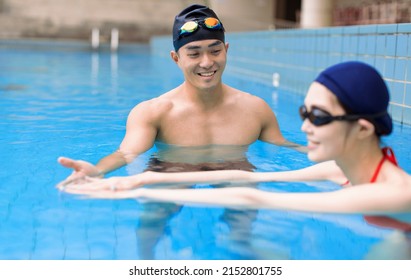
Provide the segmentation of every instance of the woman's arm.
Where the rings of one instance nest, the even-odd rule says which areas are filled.
[[[113,191],[107,190],[93,191],[69,189],[68,192],[78,194],[83,194],[89,197],[111,199],[138,198],[160,201],[174,202],[181,204],[195,204],[259,209],[263,208],[272,209],[315,212],[336,213],[365,213],[372,214],[391,213],[407,211],[411,211],[411,190],[410,186],[391,186],[380,184],[368,184],[349,188],[345,188],[337,191],[316,193],[279,193],[269,192],[247,187],[239,187],[212,189],[152,189],[144,188],[122,191]]]
[[[273,172],[253,172],[237,170],[206,171],[194,172],[188,172],[166,173],[148,171],[137,175],[121,177],[114,177],[103,179],[88,178],[76,184],[71,184],[64,187],[69,188],[88,190],[115,189],[122,190],[137,188],[144,185],[163,184],[186,184],[207,183],[211,184],[222,183],[246,183],[284,181],[316,181],[329,180],[341,184],[347,180],[340,168],[336,165],[334,161],[328,161],[305,168],[297,170]]]

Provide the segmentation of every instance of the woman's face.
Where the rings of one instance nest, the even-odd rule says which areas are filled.
[[[337,159],[344,154],[349,146],[349,134],[352,123],[345,121],[335,121],[319,126],[315,126],[307,117],[303,122],[301,129],[307,134],[308,158],[313,161],[318,162]],[[304,103],[308,112],[311,112],[315,108],[325,111],[334,116],[341,115],[345,115],[346,113],[333,93],[320,83],[314,82],[310,87],[306,96]]]

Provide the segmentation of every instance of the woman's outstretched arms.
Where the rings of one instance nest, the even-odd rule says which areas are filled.
[[[339,167],[332,161],[328,161],[297,170],[272,172],[253,172],[237,170],[206,171],[194,172],[188,172],[166,173],[148,171],[136,175],[120,177],[113,177],[105,179],[87,178],[79,182],[65,186],[65,188],[88,190],[93,190],[112,189],[123,190],[136,188],[144,185],[163,184],[185,184],[208,183],[212,184],[221,183],[250,183],[263,182],[286,181],[320,181],[327,180],[342,184],[347,180]]]
[[[366,213],[370,214],[393,213],[407,211],[411,211],[411,186],[391,186],[380,184],[366,184],[350,188],[344,188],[336,191],[326,192],[302,193],[283,193],[269,192],[253,188],[243,187],[230,187],[215,189],[155,189],[141,188],[130,190],[119,191],[113,190],[102,190],[98,191],[75,189],[66,189],[68,193],[81,194],[92,198],[113,199],[138,198],[159,201],[175,202],[181,204],[195,204],[221,206],[227,207],[260,209],[264,208],[271,209],[314,212],[339,213]]]

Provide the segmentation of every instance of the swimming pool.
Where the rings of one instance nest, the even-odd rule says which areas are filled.
[[[57,164],[56,159],[62,155],[94,162],[116,149],[123,136],[128,112],[137,103],[160,94],[178,85],[183,78],[171,60],[150,55],[148,46],[123,47],[118,54],[107,51],[91,52],[86,45],[72,43],[2,42],[0,46],[0,71],[1,129],[0,144],[2,157],[0,172],[0,259],[203,259],[364,259],[379,244],[391,236],[393,231],[367,225],[360,215],[328,215],[266,210],[252,211],[186,206],[180,208],[173,204],[159,203],[141,203],[134,200],[108,201],[83,199],[58,192],[53,186],[68,175],[68,171]],[[295,142],[304,143],[305,137],[300,131],[300,121],[296,112],[304,98],[230,75],[230,61],[223,80],[230,85],[260,96],[268,102],[276,113],[284,135]],[[301,168],[309,164],[305,156],[291,150],[257,142],[249,147],[248,158],[261,171]],[[410,127],[396,124],[394,134],[385,140],[396,152],[400,164],[407,172],[411,172]],[[258,188],[276,191],[318,191],[337,188],[331,183],[317,183],[310,185],[299,183],[263,183]],[[127,167],[116,171],[110,175],[124,175],[140,172],[155,149],[153,148]],[[389,258],[396,248],[382,251],[382,258]]]

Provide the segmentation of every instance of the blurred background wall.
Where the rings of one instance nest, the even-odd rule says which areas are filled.
[[[315,28],[327,26],[411,22],[411,0],[382,0],[378,1],[362,0],[217,0],[198,0],[194,1],[186,0],[0,0],[0,38],[48,38],[71,39],[88,39],[93,28],[99,28],[102,42],[109,37],[111,29],[115,28],[119,30],[120,40],[132,42],[147,42],[152,35],[161,35],[170,34],[173,18],[177,13],[190,4],[197,3],[209,6],[215,10],[222,20],[228,32],[264,30],[290,28]]]

